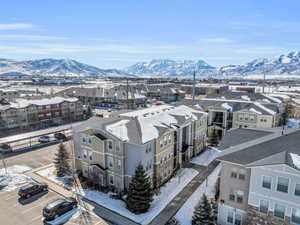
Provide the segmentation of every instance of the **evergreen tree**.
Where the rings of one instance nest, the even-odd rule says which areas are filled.
[[[192,225],[214,225],[214,220],[212,214],[212,210],[211,205],[205,194],[203,194],[203,195],[197,206],[195,207],[194,214],[192,218]]]
[[[66,148],[65,147],[63,143],[60,143],[57,153],[55,154],[54,163],[56,168],[56,172],[58,177],[62,177],[66,175],[70,174],[71,171],[69,163],[69,155]]]
[[[218,135],[215,127],[214,127],[212,132],[210,136],[209,135],[209,139],[208,141],[211,147],[212,146],[217,146],[218,144],[218,140],[219,136]]]
[[[148,177],[147,176],[143,167],[140,163],[135,170],[135,174],[132,178],[131,182],[129,185],[128,194],[126,200],[126,207],[132,212],[136,214],[144,213],[147,212],[150,207],[151,203],[153,199],[153,193],[151,188],[151,184]]]
[[[218,206],[217,201],[214,200],[216,199],[211,199],[212,216],[214,224],[217,224],[218,210]]]

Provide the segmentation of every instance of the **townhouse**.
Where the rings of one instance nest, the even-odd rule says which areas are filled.
[[[53,98],[38,99],[32,100],[18,98],[13,101],[0,101],[0,129],[4,131],[22,129],[35,129],[47,127],[51,125],[57,125],[65,123],[85,119],[84,109],[80,101],[76,98],[69,98],[55,97]]]
[[[3,99],[9,100],[10,101],[16,98],[20,97],[20,93],[16,90],[3,89],[5,90],[0,90],[0,100]]]
[[[207,118],[207,114],[198,110],[183,105],[175,107],[168,105],[162,105],[144,109],[126,112],[119,112],[107,118],[94,117],[74,129],[75,163],[78,172],[100,189],[109,189],[114,191],[121,192],[127,189],[131,179],[138,164],[141,163],[150,179],[153,186],[157,187],[166,182],[172,175],[183,163],[187,162],[195,155],[199,154],[206,147]]]
[[[220,137],[224,135],[226,131],[232,128],[270,128],[278,126],[281,124],[281,119],[284,108],[281,101],[274,97],[268,98],[260,94],[246,93],[227,93],[222,95],[213,94],[207,95],[204,99],[192,101],[190,100],[185,100],[184,104],[197,106],[201,110],[208,112],[208,122],[209,130],[215,128],[218,132]]]
[[[259,224],[264,225],[275,225],[300,224],[300,152],[299,148],[300,142],[300,130],[285,131],[285,134],[281,135],[281,128],[274,132],[266,131],[251,131],[254,135],[255,139],[249,140],[250,132],[247,136],[248,140],[239,143],[235,146],[229,146],[222,151],[221,155],[218,159],[222,166],[220,176],[220,193],[218,219],[219,225],[255,225]],[[240,139],[236,132],[235,139]]]
[[[143,107],[146,107],[147,99],[145,95],[138,89],[133,86],[117,85],[113,87],[81,88],[78,87],[74,88],[69,88],[56,94],[62,96],[76,97],[81,101],[83,105],[88,105],[94,108],[100,108],[98,107],[104,108],[110,110],[135,109]]]

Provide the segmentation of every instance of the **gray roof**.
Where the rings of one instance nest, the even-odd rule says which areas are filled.
[[[221,150],[223,150],[240,144],[254,140],[262,137],[268,135],[272,134],[273,132],[262,130],[250,129],[238,128],[236,129],[232,129],[226,132],[226,134],[224,135],[219,143],[218,149]]]
[[[126,100],[127,98],[127,87],[122,85],[121,85],[109,88],[104,88],[100,87],[96,88],[86,88],[72,87],[62,91],[57,94],[60,95],[64,95],[80,97],[81,96],[88,97],[109,98],[114,98],[122,100]],[[128,86],[128,99],[133,99],[146,98],[146,96],[138,89],[133,86]]]
[[[209,99],[196,100],[193,102],[194,101],[188,99],[184,99],[181,103],[188,105],[197,105],[202,109],[207,112],[210,108],[215,107],[221,107],[225,109],[223,110],[227,109],[222,104],[226,103],[232,108],[232,112],[237,112],[237,111],[254,109],[254,110],[259,112],[264,115],[272,115],[269,111],[264,109],[264,107],[276,113],[279,113],[279,108],[276,104],[272,104],[268,103],[268,104],[259,103],[260,105],[264,106],[263,107],[259,107],[257,103],[251,102],[246,102],[230,100],[225,100],[219,99],[221,100]]]
[[[291,152],[299,156],[300,156],[300,131],[299,129],[284,135],[277,136],[257,144],[240,149],[236,151],[230,151],[230,147],[226,155],[226,149],[224,154],[218,158],[220,160],[238,164],[250,167],[253,166],[271,165],[278,164],[285,164],[290,166],[296,169],[300,169],[296,166],[291,157]]]
[[[220,94],[213,93],[206,96],[207,99],[211,98],[212,99],[219,99],[238,100],[245,100],[245,96],[249,97],[249,101],[255,101],[273,103],[279,103],[275,101],[274,100],[275,97],[273,97],[269,98],[268,96],[260,93],[256,93],[238,92],[229,92],[230,91]],[[277,97],[276,98],[278,98],[279,100],[283,100]]]

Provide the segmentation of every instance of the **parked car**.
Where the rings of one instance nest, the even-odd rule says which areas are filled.
[[[55,133],[54,135],[55,139],[60,140],[66,140],[67,138],[65,134],[61,133]]]
[[[12,152],[12,148],[10,147],[11,146],[5,143],[1,144],[0,145],[0,153],[4,154]]]
[[[30,197],[39,193],[44,192],[48,190],[48,185],[45,183],[40,183],[32,182],[24,186],[19,189],[18,194],[21,198],[30,198]]]
[[[54,201],[47,204],[43,209],[43,215],[46,221],[49,221],[54,219],[73,209],[77,207],[77,200],[74,198],[65,198],[63,199],[58,199]]]
[[[45,135],[46,136],[40,136],[38,140],[40,143],[45,143],[50,142],[50,137]]]

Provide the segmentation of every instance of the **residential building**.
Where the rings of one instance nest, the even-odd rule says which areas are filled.
[[[94,117],[79,126],[74,128],[75,162],[77,170],[87,179],[95,184],[100,188],[110,188],[111,190],[120,192],[127,189],[131,179],[138,164],[141,163],[150,179],[153,186],[157,187],[165,182],[172,176],[174,171],[182,166],[182,164],[189,161],[193,156],[198,154],[205,148],[207,128],[207,114],[198,110],[183,105],[175,107],[168,105],[162,105],[139,110],[124,112],[119,112],[107,118]]]
[[[16,90],[12,90],[4,89],[5,90],[0,90],[0,100],[3,99],[9,100],[10,101],[16,98],[20,97],[20,93]]]
[[[154,100],[162,101],[166,103],[179,102],[185,97],[185,91],[184,91],[179,88],[174,84],[166,83],[162,83],[160,84],[139,84],[134,86],[139,89],[140,89],[143,94],[145,95],[150,99],[156,99]]]
[[[39,99],[31,100],[18,98],[13,101],[0,101],[0,130],[5,131],[23,129],[33,129],[44,128],[53,125],[57,125],[69,122],[81,120],[85,118],[84,110],[81,102],[76,98],[68,98],[56,97],[52,98]]]
[[[233,94],[231,95],[235,97],[230,98],[231,94],[226,93],[225,96],[212,94],[203,99],[194,101],[190,100],[184,100],[183,103],[189,105],[193,105],[208,113],[208,121],[209,131],[213,128],[217,130],[219,134],[219,136],[223,136],[226,132],[228,130],[232,128],[237,128],[241,127],[246,128],[270,128],[278,126],[281,124],[282,113],[284,109],[283,105],[281,103],[275,101],[273,96],[268,100],[266,97],[262,98],[257,97],[261,97],[260,94],[243,93],[243,95],[238,94],[238,95]],[[241,95],[243,99],[240,99]],[[258,96],[255,98],[253,97]]]
[[[300,130],[285,130],[283,136],[280,129],[273,130],[269,129],[267,131],[259,130],[250,130],[248,137],[255,133],[256,139],[249,139],[245,141],[224,149],[218,159],[221,163],[222,167],[220,175],[220,195],[218,221],[219,225],[227,225],[231,224],[240,225],[275,225],[300,224],[300,152],[299,148],[300,142]],[[239,139],[238,133],[235,133],[234,139]],[[262,134],[260,138],[258,134]]]
[[[81,88],[78,87],[74,88],[69,88],[58,93],[56,95],[63,96],[76,97],[81,101],[83,105],[88,105],[94,108],[101,108],[109,110],[135,109],[143,107],[146,107],[147,101],[146,97],[140,90],[133,86],[117,85],[113,87]]]

